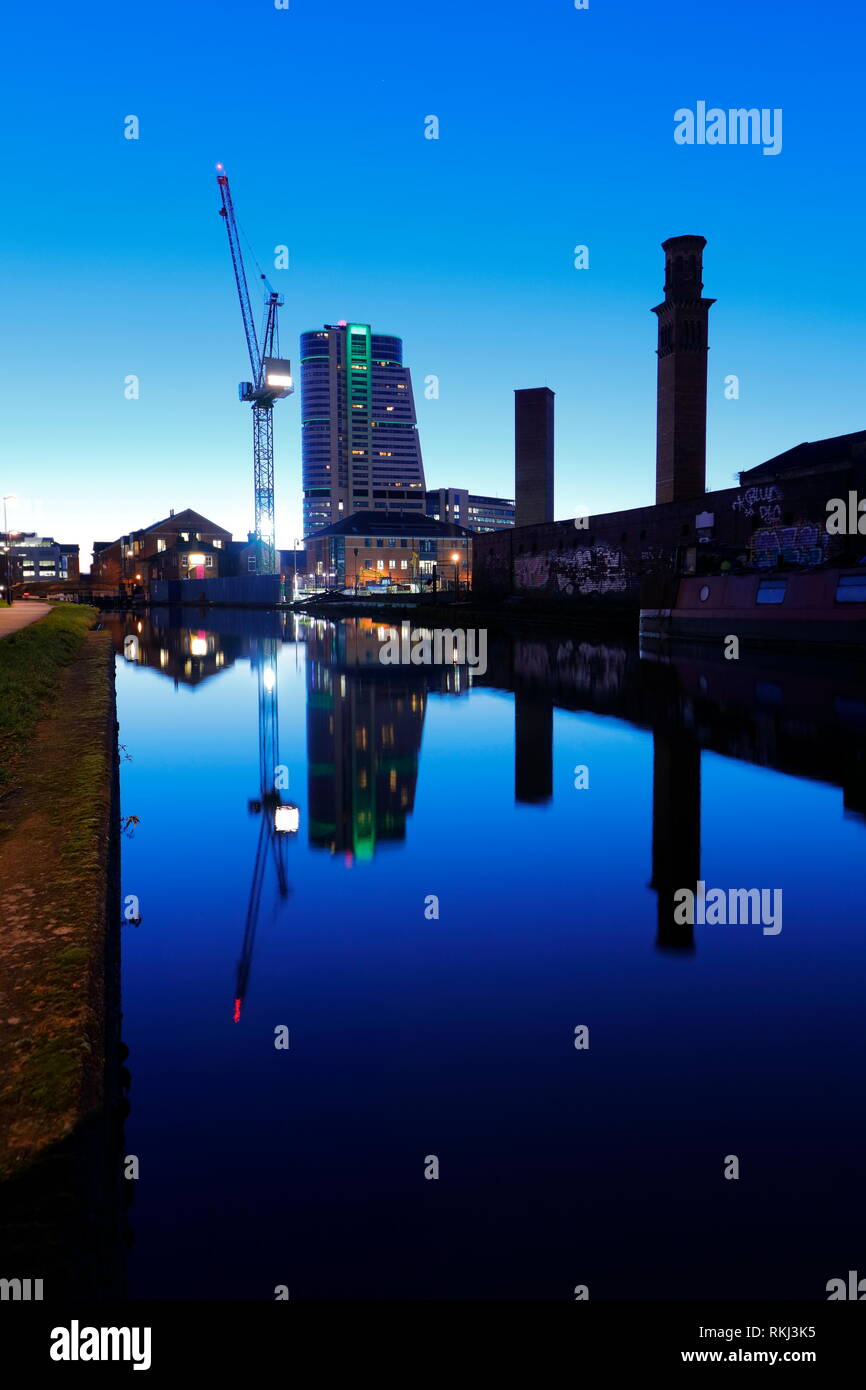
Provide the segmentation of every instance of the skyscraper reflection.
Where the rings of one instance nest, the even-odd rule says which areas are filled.
[[[456,666],[383,665],[379,655],[389,629],[370,619],[353,619],[336,624],[318,619],[307,633],[307,739],[309,818],[308,833],[311,846],[346,855],[348,862],[371,860],[380,842],[404,840],[407,821],[414,807],[420,748],[429,691],[457,695],[469,692],[468,668]]]

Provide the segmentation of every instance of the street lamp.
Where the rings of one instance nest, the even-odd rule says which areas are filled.
[[[457,551],[451,553],[451,559],[455,566],[455,594],[459,595],[459,567],[460,555]]]
[[[7,501],[15,500],[16,494],[3,495],[4,543],[6,562],[5,567],[6,597],[8,606],[12,607],[12,552],[9,537],[7,517]]]

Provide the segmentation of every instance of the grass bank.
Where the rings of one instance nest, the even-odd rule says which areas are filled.
[[[63,604],[28,628],[0,641],[0,948],[0,1049],[0,1178],[19,1173],[104,1107],[106,1059],[119,1005],[118,946],[119,931],[117,749],[113,650],[108,632],[91,630],[95,609]]]
[[[96,610],[90,607],[62,604],[36,623],[0,641],[0,800],[21,782],[22,762],[40,719],[46,714],[57,695],[59,678],[80,653],[87,633],[96,615]]]

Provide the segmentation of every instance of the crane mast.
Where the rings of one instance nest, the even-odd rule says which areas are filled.
[[[282,399],[293,392],[290,361],[279,356],[278,309],[284,302],[263,277],[266,289],[266,318],[260,347],[257,335],[236,219],[228,178],[222,166],[217,165],[217,179],[222,201],[220,215],[225,219],[233,268],[249,357],[252,380],[240,383],[238,390],[240,400],[252,405],[256,560],[256,573],[272,576],[278,572],[275,541],[273,428],[273,407],[276,400]]]

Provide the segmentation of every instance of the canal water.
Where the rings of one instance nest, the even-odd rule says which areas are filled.
[[[116,644],[123,817],[123,890],[135,918],[123,926],[123,1030],[132,1078],[124,1151],[139,1160],[129,1209],[131,1297],[271,1299],[282,1285],[293,1299],[505,1299],[644,1298],[826,1297],[826,1281],[866,1267],[863,1214],[866,711],[862,673],[799,659],[729,662],[696,652],[671,659],[569,635],[495,636],[479,666],[384,665],[378,655],[385,632],[368,619],[335,623],[270,613],[157,609],[106,619]],[[678,891],[706,884],[701,917],[712,889],[778,889],[779,921],[685,923]]]

